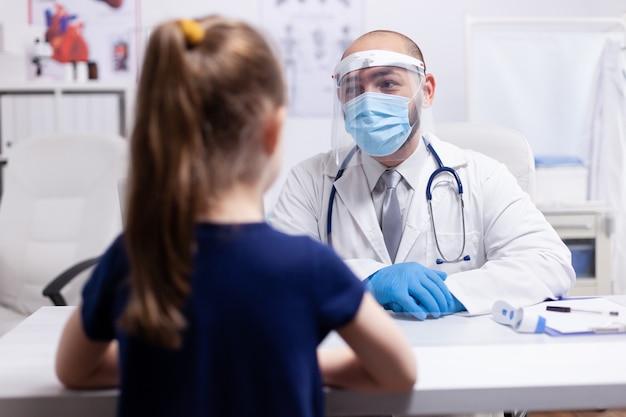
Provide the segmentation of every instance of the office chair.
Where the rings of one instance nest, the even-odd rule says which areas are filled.
[[[484,154],[505,164],[509,170],[516,178],[521,188],[529,194],[531,200],[535,200],[536,181],[534,155],[526,137],[518,131],[504,126],[458,122],[460,123],[438,123],[435,127],[435,134],[442,140],[456,145],[465,149],[470,149]]]
[[[4,189],[0,204],[0,335],[42,306],[49,305],[77,304],[83,280],[77,279],[61,293],[61,289],[76,276],[86,277],[86,269],[93,265],[101,254],[121,230],[121,216],[117,188],[117,180],[126,175],[127,141],[120,136],[111,135],[73,133],[43,135],[23,140],[14,146],[4,169]]]

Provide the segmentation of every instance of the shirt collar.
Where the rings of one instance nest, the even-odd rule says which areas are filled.
[[[419,173],[428,158],[428,152],[423,141],[420,138],[420,142],[415,151],[408,158],[395,168],[402,176],[411,189],[415,189],[418,181]],[[362,152],[362,163],[370,191],[371,193],[376,186],[382,173],[389,168],[374,159],[368,155]]]

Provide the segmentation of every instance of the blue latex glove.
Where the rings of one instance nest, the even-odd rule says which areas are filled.
[[[444,314],[448,314],[465,309],[461,303],[453,297],[444,282],[447,276],[446,272],[429,269],[416,262],[409,262],[396,264],[383,268],[367,278],[365,282],[368,289],[379,303],[386,309],[401,313],[408,313],[421,321],[430,316],[437,318]]]
[[[452,297],[452,304],[449,306],[448,311],[450,314],[466,310],[465,306],[453,295],[451,295]]]

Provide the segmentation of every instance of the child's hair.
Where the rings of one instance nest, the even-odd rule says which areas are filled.
[[[125,237],[130,266],[130,298],[119,324],[130,333],[164,347],[175,348],[181,345],[181,331],[187,325],[180,309],[190,293],[190,278],[194,243],[194,227],[200,214],[206,212],[222,193],[236,182],[254,182],[266,160],[262,156],[262,137],[267,117],[284,105],[286,100],[282,72],[272,48],[258,31],[241,21],[211,16],[197,20],[170,21],[158,26],[150,36],[138,86],[136,119],[132,135]]]

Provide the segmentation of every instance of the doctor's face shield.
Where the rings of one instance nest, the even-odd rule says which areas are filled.
[[[348,154],[356,145],[364,152],[375,157],[386,157],[397,152],[420,127],[420,117],[425,95],[423,91],[425,76],[424,63],[411,56],[395,52],[382,50],[370,50],[351,54],[340,61],[333,74],[335,89],[331,144],[338,166],[342,164]]]

